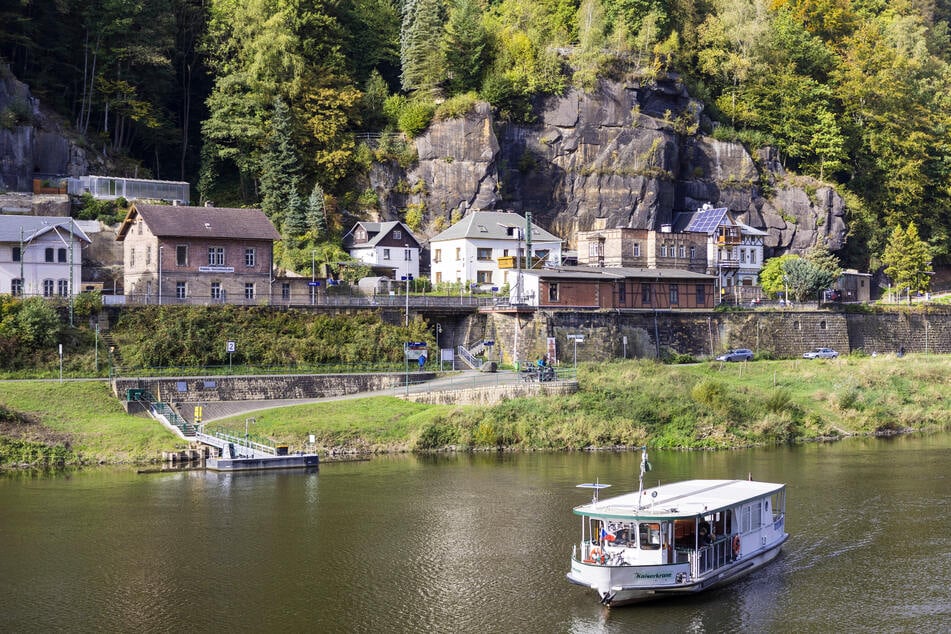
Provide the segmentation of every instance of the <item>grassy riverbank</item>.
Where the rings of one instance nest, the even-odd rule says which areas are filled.
[[[951,429],[951,356],[853,357],[830,361],[761,361],[743,364],[709,363],[671,367],[647,361],[631,361],[580,366],[580,391],[574,395],[510,400],[491,407],[422,405],[387,396],[287,407],[256,413],[251,432],[300,449],[309,434],[315,434],[320,451],[368,452],[502,448],[555,450],[647,445],[669,448],[723,448],[913,430]],[[150,420],[125,414],[104,383],[8,382],[0,384],[0,464],[35,462],[43,447],[51,448],[46,455],[64,463],[142,462],[184,445]],[[244,434],[245,415],[216,423]]]

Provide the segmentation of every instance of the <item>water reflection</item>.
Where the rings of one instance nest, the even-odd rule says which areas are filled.
[[[951,579],[951,539],[943,529],[950,490],[947,472],[951,438],[946,434],[883,441],[870,439],[800,447],[705,453],[652,452],[653,478],[663,482],[696,477],[747,477],[788,483],[788,543],[778,560],[734,585],[699,596],[611,610],[601,607],[593,594],[565,581],[571,545],[578,540],[578,522],[569,509],[588,500],[589,492],[574,488],[577,483],[597,480],[613,484],[612,495],[636,488],[639,453],[485,454],[393,457],[325,466],[319,474],[180,472],[143,476],[108,470],[41,476],[18,474],[0,478],[0,631],[101,630],[151,632],[183,627],[297,631],[612,632],[829,631],[949,631],[951,623],[946,591]]]

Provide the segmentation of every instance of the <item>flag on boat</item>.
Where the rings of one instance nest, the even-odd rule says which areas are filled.
[[[602,541],[612,542],[616,539],[613,533],[608,533],[602,526],[601,530],[600,535]]]

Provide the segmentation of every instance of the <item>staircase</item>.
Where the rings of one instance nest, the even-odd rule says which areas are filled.
[[[129,400],[133,400],[145,404],[152,418],[160,421],[171,427],[177,428],[185,438],[194,437],[196,434],[196,426],[180,416],[167,404],[156,399],[149,391],[142,389],[129,390]]]

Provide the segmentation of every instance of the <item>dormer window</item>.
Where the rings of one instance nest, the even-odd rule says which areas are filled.
[[[397,240],[401,240],[402,238],[402,234],[401,230],[397,229],[396,228],[393,232],[393,239]]]

